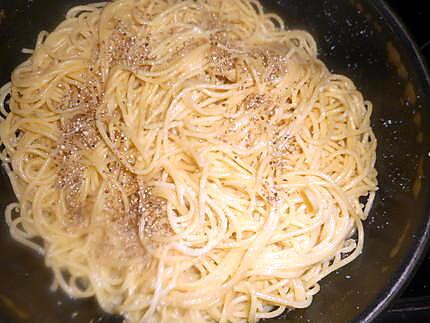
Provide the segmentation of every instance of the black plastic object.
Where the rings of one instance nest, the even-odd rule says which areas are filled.
[[[429,215],[430,163],[430,95],[429,80],[422,61],[403,27],[381,0],[368,1],[338,0],[317,1],[309,0],[264,0],[266,11],[276,12],[285,18],[288,27],[305,29],[311,32],[318,41],[321,57],[334,72],[348,75],[353,79],[365,96],[374,103],[373,125],[378,139],[378,163],[380,188],[370,217],[365,225],[365,247],[363,253],[356,261],[321,281],[321,292],[317,294],[311,308],[285,313],[279,320],[291,322],[369,322],[376,318],[406,283],[426,246],[430,230]],[[71,300],[61,292],[49,292],[52,275],[45,267],[42,258],[12,240],[2,217],[0,219],[0,322],[120,322],[121,318],[104,314],[93,300]],[[84,0],[0,0],[0,83],[7,82],[12,68],[25,59],[25,55],[19,53],[22,47],[32,48],[37,32],[43,29],[51,30],[62,20],[67,9],[74,5],[85,2]],[[2,170],[0,181],[0,213],[7,203],[14,200],[7,178]]]

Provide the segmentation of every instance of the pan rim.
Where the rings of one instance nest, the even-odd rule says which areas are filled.
[[[417,270],[426,253],[430,248],[430,203],[427,198],[426,206],[426,217],[425,224],[414,247],[406,256],[401,266],[396,269],[392,282],[381,295],[377,298],[374,306],[370,306],[353,320],[355,322],[374,322],[380,314],[389,307],[395,299],[407,286],[413,277]],[[398,32],[397,36],[412,60],[413,64],[420,73],[416,76],[420,84],[423,88],[424,92],[428,94],[430,99],[430,75],[428,66],[417,44],[409,32],[404,23],[385,0],[368,1],[378,14],[384,18],[386,26],[392,30]],[[428,194],[428,198],[430,198],[430,194]]]

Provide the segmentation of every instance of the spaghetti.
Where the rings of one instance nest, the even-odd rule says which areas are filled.
[[[276,317],[287,309],[308,307],[320,288],[318,282],[325,276],[355,259],[362,251],[364,235],[362,222],[368,215],[377,187],[375,164],[376,140],[370,125],[372,106],[345,76],[332,74],[318,58],[316,44],[311,35],[303,31],[286,29],[281,18],[264,12],[260,2],[246,0],[118,0],[112,2],[78,6],[69,10],[64,21],[51,33],[41,32],[29,59],[15,69],[8,84],[0,90],[2,160],[19,201],[6,207],[6,220],[13,238],[43,254],[47,265],[54,272],[54,285],[76,299],[95,296],[104,311],[122,314],[129,322],[244,322]]]

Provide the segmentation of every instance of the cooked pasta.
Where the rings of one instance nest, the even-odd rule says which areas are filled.
[[[106,312],[122,314],[129,322],[250,322],[278,316],[287,309],[308,307],[318,292],[320,279],[355,259],[362,251],[364,236],[362,221],[368,216],[377,188],[375,161],[376,140],[370,125],[372,106],[347,77],[331,73],[318,57],[315,39],[305,31],[288,29],[277,15],[265,13],[260,2],[245,0],[119,0],[111,2],[77,6],[69,10],[64,21],[52,32],[41,32],[28,59],[14,70],[9,83],[0,90],[2,160],[19,202],[8,205],[6,220],[13,238],[43,254],[47,265],[54,272],[54,288],[60,288],[74,298],[95,297]]]

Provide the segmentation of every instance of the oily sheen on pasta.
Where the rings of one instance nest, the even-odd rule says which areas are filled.
[[[364,235],[362,222],[369,213],[377,186],[375,164],[376,140],[370,125],[372,107],[347,77],[331,73],[318,58],[315,41],[306,31],[288,30],[278,16],[264,12],[260,2],[245,0],[119,0],[73,7],[54,32],[40,32],[34,50],[24,50],[32,56],[14,70],[11,81],[1,89],[1,157],[19,201],[7,207],[6,220],[13,238],[43,254],[47,265],[54,272],[54,285],[75,298],[96,297],[104,311],[121,314],[130,322],[255,322],[260,319],[276,317],[288,309],[309,307],[322,278],[355,259],[362,251]]]

